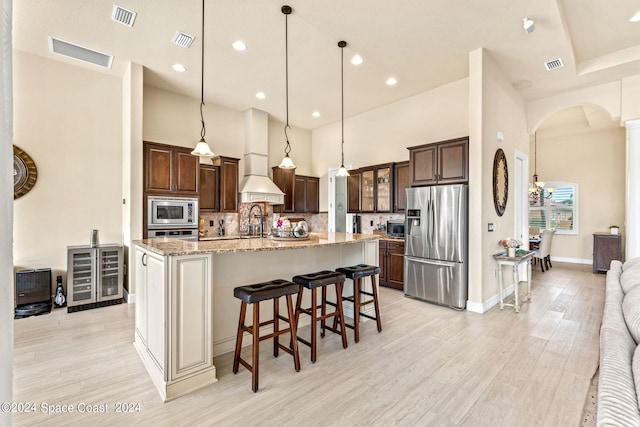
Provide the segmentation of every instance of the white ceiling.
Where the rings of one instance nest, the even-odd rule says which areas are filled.
[[[285,121],[285,91],[284,16],[279,9],[285,3],[293,7],[293,14],[289,16],[289,113],[291,126],[313,129],[340,120],[340,39],[350,43],[345,50],[345,116],[349,117],[468,76],[468,52],[484,47],[526,100],[531,100],[640,73],[640,22],[631,23],[628,19],[640,9],[640,2],[629,0],[347,0],[207,0],[205,23],[205,97],[207,101],[241,111],[253,107],[266,111],[278,120]],[[138,13],[132,29],[110,19],[114,1],[106,0],[14,0],[14,48],[27,52],[122,76],[127,60],[145,66],[144,83],[200,99],[201,0],[116,0],[118,5]],[[110,70],[50,53],[46,39],[49,35],[115,56]],[[188,50],[172,44],[171,40],[177,29],[197,37]],[[566,67],[549,72],[545,70],[544,62],[561,57]],[[536,30],[529,34],[524,31],[522,21],[526,16],[535,21]],[[236,52],[230,45],[239,38],[249,46],[245,52]],[[364,58],[364,64],[353,66],[348,61],[356,52]],[[170,66],[180,62],[188,68],[186,73],[176,73]],[[385,80],[392,75],[399,81],[395,87],[385,86]],[[262,90],[268,98],[259,101],[254,94]],[[322,113],[319,118],[311,117],[313,110]]]

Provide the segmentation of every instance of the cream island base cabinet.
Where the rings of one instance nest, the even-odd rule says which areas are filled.
[[[212,254],[181,256],[162,256],[135,246],[135,281],[136,285],[135,322],[135,337],[134,344],[154,384],[165,402],[217,381],[215,368],[213,364],[212,323]]]

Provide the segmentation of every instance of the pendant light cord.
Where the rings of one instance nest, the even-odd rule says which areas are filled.
[[[341,167],[345,168],[344,167],[344,46],[346,46],[346,42],[344,43],[338,43],[341,48]]]
[[[205,20],[204,16],[205,12],[205,0],[202,0],[202,29],[201,52],[201,96],[200,111],[202,128],[201,129],[201,139],[203,142],[205,137],[206,131],[205,124],[203,116],[204,96],[204,30]]]
[[[285,137],[286,143],[285,151],[285,155],[288,156],[291,150],[290,143],[288,138],[287,129],[290,128],[289,123],[289,109],[288,102],[289,98],[288,67],[288,14],[292,12],[287,13],[285,11],[285,77],[286,107],[286,124],[284,128]]]

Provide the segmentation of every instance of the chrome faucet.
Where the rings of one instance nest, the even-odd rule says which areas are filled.
[[[260,232],[260,236],[263,237],[264,233],[264,216],[262,208],[259,204],[253,204],[250,208],[248,218],[248,222],[247,229],[248,235],[256,234],[251,232],[252,227],[256,227],[259,225]],[[259,218],[260,224],[252,224],[252,213],[254,208],[258,207],[259,215],[255,215],[254,218]]]

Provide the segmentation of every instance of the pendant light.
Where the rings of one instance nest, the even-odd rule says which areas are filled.
[[[347,45],[347,41],[341,41],[337,43],[341,50],[341,165],[336,175],[338,177],[346,177],[350,175],[344,165],[344,49]]]
[[[292,12],[292,8],[287,5],[282,5],[281,11],[285,16],[285,54],[286,100],[286,123],[284,129],[286,143],[285,150],[285,155],[279,165],[279,168],[288,169],[293,169],[296,167],[289,155],[291,148],[287,133],[287,129],[291,127],[289,125],[288,88],[288,17]]]
[[[534,172],[533,179],[534,187],[529,188],[530,198],[535,201],[544,198],[550,198],[554,192],[555,188],[549,187],[545,188],[546,182],[538,180],[537,169],[537,133],[534,133]]]
[[[201,52],[201,101],[200,106],[201,126],[201,138],[195,147],[191,154],[195,156],[206,157],[213,157],[214,154],[205,140],[205,136],[206,130],[203,116],[204,96],[204,28],[205,0],[202,0],[202,29]]]

